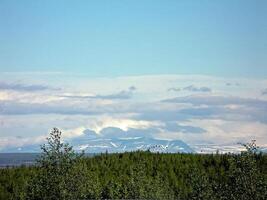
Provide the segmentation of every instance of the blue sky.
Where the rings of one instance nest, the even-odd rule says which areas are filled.
[[[250,0],[216,0],[192,1],[188,0],[178,1],[171,0],[165,1],[152,0],[118,1],[114,0],[84,1],[51,1],[30,0],[24,1],[0,0],[0,72],[58,71],[83,73],[95,77],[110,77],[130,75],[159,74],[199,74],[220,76],[245,77],[267,77],[267,36],[267,2],[263,0],[254,1]]]

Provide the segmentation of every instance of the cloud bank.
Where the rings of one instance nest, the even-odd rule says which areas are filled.
[[[63,130],[66,138],[84,137],[95,134],[112,137],[138,137],[148,135],[154,138],[171,140],[175,139],[182,140],[196,147],[200,144],[233,145],[239,142],[245,142],[256,139],[260,145],[267,145],[267,121],[266,117],[267,107],[267,99],[265,93],[267,80],[239,79],[229,79],[205,76],[182,76],[174,75],[125,77],[93,79],[77,77],[66,77],[62,74],[57,80],[47,80],[51,85],[44,86],[43,82],[29,78],[27,84],[7,84],[6,80],[2,81],[0,85],[0,151],[12,147],[19,148],[24,145],[28,145],[30,140],[34,143],[40,143],[52,127],[58,127]],[[237,83],[241,83],[230,88],[227,83]],[[15,83],[19,81],[15,78],[8,81]],[[180,85],[179,89],[173,85]],[[53,88],[62,88],[57,91]]]
[[[24,92],[26,91],[31,92],[47,90],[60,90],[59,88],[47,87],[49,86],[41,85],[33,85],[35,84],[29,85],[14,83],[12,83],[0,82],[0,90],[9,90],[20,91]]]

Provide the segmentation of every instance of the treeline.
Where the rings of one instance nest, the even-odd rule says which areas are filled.
[[[103,154],[90,158],[86,158],[79,154],[75,154],[71,147],[60,142],[60,131],[55,129],[48,140],[48,144],[42,147],[43,153],[38,162],[38,166],[3,169],[0,170],[0,199],[103,199],[200,199],[251,200],[267,200],[267,156],[257,152],[257,149],[254,143],[246,145],[247,151],[237,155],[231,154],[226,154],[222,155],[218,154],[210,155],[188,154],[165,154],[138,151],[118,154]]]

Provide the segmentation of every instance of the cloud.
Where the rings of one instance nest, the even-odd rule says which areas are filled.
[[[61,90],[58,88],[54,88],[43,85],[30,85],[18,84],[10,83],[0,82],[0,90],[9,90],[20,91],[24,91],[24,92],[26,91],[31,92],[47,90]]]
[[[232,83],[228,82],[224,85],[229,86],[240,86],[240,84],[238,83]]]
[[[77,114],[84,115],[88,115],[97,114],[98,112],[94,110],[89,110],[85,108],[81,107],[76,107],[65,105],[56,104],[56,105],[47,104],[29,103],[21,103],[13,101],[1,101],[0,104],[0,114],[5,115],[18,115],[39,114],[52,114],[73,115],[79,115]]]
[[[134,91],[135,91],[138,89],[134,86],[130,86],[127,90],[123,90],[117,93],[108,95],[97,95],[94,97],[92,98],[101,99],[110,99],[108,100],[117,99],[130,99],[133,95]]]
[[[78,99],[97,99],[110,100],[125,99],[129,99],[133,96],[133,92],[138,89],[135,88],[137,87],[132,86],[127,89],[128,90],[123,90],[117,93],[106,95],[59,95],[59,97],[69,98]]]
[[[130,86],[128,89],[131,91],[134,91],[138,89],[134,86]]]
[[[113,127],[118,128],[124,131],[128,131],[130,129],[137,129],[144,130],[152,127],[156,127],[161,125],[161,123],[157,122],[141,120],[137,120],[125,118],[115,117],[116,116],[111,117],[107,116],[104,116],[100,118],[102,119],[97,120],[96,119],[94,123],[91,123],[90,128],[90,129],[95,131],[96,133],[100,134],[102,130],[109,127]]]
[[[154,105],[140,106],[135,109],[136,115],[132,117],[138,120],[144,120],[166,122],[176,121],[185,122],[189,121],[193,119],[219,119],[233,121],[244,121],[248,122],[253,121],[257,121],[263,123],[267,123],[266,115],[267,109],[267,101],[256,99],[235,97],[231,96],[220,96],[206,95],[204,96],[194,95],[192,96],[178,97],[166,100],[161,101],[161,103],[155,103]]]
[[[162,102],[177,103],[189,103],[195,105],[239,105],[262,106],[266,107],[267,105],[267,101],[257,99],[249,98],[244,98],[232,96],[217,96],[211,95],[209,96],[193,95],[192,96],[178,97],[170,99],[163,100]]]
[[[17,84],[8,84],[12,89],[0,89],[0,138],[7,137],[14,138],[19,131],[22,141],[27,137],[37,137],[45,133],[52,127],[58,127],[62,129],[66,138],[81,137],[85,134],[89,134],[93,137],[98,137],[102,134],[107,135],[151,135],[156,138],[167,139],[181,139],[188,143],[205,141],[206,142],[222,142],[225,137],[228,142],[243,139],[250,140],[252,134],[245,131],[252,127],[257,127],[249,129],[258,137],[264,139],[264,134],[267,122],[266,114],[267,110],[267,100],[259,91],[265,91],[267,80],[250,80],[192,76],[150,76],[134,77],[100,78],[96,79],[83,76],[50,77],[50,75],[44,78],[32,76],[35,80],[17,77],[13,78],[10,74],[10,78],[4,77],[3,81],[8,82],[19,83],[18,80],[27,80],[30,85],[22,85],[25,89],[14,90],[19,88]],[[61,87],[61,91],[53,91],[47,86],[32,88],[27,86],[33,86],[40,81]],[[227,87],[226,82],[234,86],[236,82],[241,83],[242,87]],[[210,88],[199,86],[209,86],[210,82],[216,94],[211,92]],[[235,133],[240,126],[241,133]],[[9,141],[8,146],[16,145]],[[30,92],[35,90],[40,92]]]
[[[262,95],[267,95],[267,89],[265,89],[262,91]]]
[[[204,133],[207,131],[199,127],[184,125],[179,125],[178,123],[172,122],[167,122],[165,127],[166,129],[167,130],[173,132],[191,133],[195,133],[197,134]]]
[[[191,86],[187,86],[181,89],[181,88],[176,87],[172,87],[167,90],[167,91],[171,91],[178,92],[182,90],[184,91],[197,92],[211,92],[212,90],[210,88],[206,87],[197,87],[193,85],[189,85]]]
[[[179,119],[187,120],[194,119],[199,119],[212,118],[228,120],[235,121],[257,121],[263,123],[267,123],[266,115],[267,109],[267,101],[258,99],[246,98],[237,97],[231,96],[214,96],[210,95],[206,96],[199,96],[195,95],[193,96],[180,97],[164,100],[163,102],[173,105],[186,104],[190,106],[184,108],[178,109],[172,111],[168,111],[169,115],[172,119],[172,120]],[[166,116],[165,111],[164,111],[161,116]],[[150,116],[154,116],[151,113]]]
[[[132,90],[124,90],[117,93],[108,95],[97,95],[93,97],[90,98],[101,99],[107,99],[111,100],[116,99],[130,99],[132,96],[133,95]]]
[[[17,148],[25,146],[32,145],[35,147],[37,146],[39,148],[38,144],[40,144],[44,143],[46,138],[45,136],[29,137],[23,137],[15,136],[17,137],[10,136],[12,137],[1,137],[0,140],[0,152],[3,148],[7,153],[9,150],[9,148],[12,152],[14,149],[15,148]]]
[[[105,138],[125,138],[142,137],[151,137],[157,133],[160,132],[159,129],[155,128],[140,129],[130,128],[127,130],[123,130],[119,128],[115,127],[108,127],[101,130],[100,135]]]
[[[184,87],[183,90],[194,92],[211,92],[212,90],[210,88],[206,87],[197,87],[193,85],[189,85],[191,86]]]
[[[233,144],[239,142],[245,143],[255,138],[259,144],[263,145],[267,145],[266,140],[267,142],[267,137],[266,133],[267,129],[267,124],[263,124],[259,122],[253,121],[234,121],[214,119],[203,119],[201,120],[193,120],[187,125],[193,124],[200,127],[204,127],[206,131],[203,135],[201,139],[208,141],[212,141],[218,144]],[[195,137],[191,140],[201,141],[200,138]]]
[[[166,91],[171,91],[178,92],[182,90],[179,88],[174,87],[170,88]]]

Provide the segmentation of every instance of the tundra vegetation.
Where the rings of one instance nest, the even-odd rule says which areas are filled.
[[[255,141],[244,145],[247,150],[239,154],[210,154],[202,155],[198,154],[162,153],[152,153],[149,151],[142,151],[111,154],[106,153],[90,157],[86,157],[82,154],[75,153],[71,146],[62,142],[60,129],[54,128],[47,139],[47,144],[41,146],[42,153],[35,166],[25,166],[0,169],[0,199],[6,200],[10,199],[15,200],[51,200],[60,199],[64,200],[83,199],[178,199],[185,200],[189,199],[228,200],[267,200],[267,156],[258,151]]]

